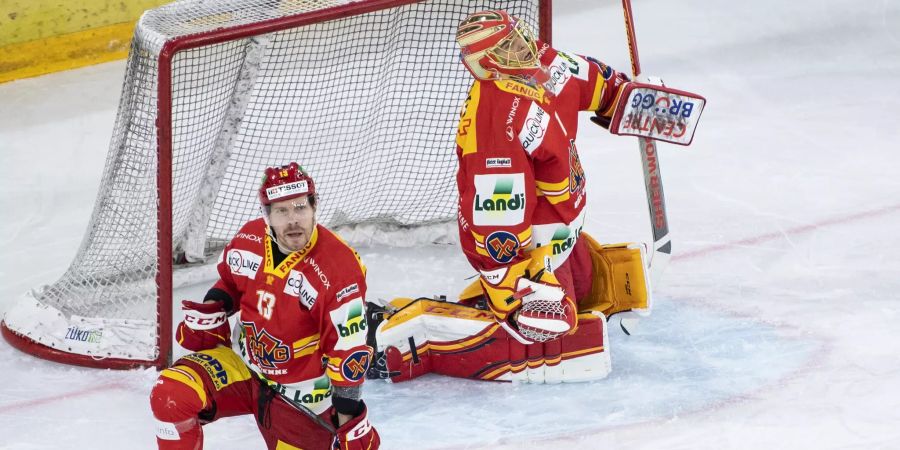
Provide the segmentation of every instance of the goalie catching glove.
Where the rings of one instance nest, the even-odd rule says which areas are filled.
[[[199,351],[212,349],[220,345],[230,346],[230,330],[228,325],[227,314],[221,301],[200,303],[183,299],[182,304],[184,319],[179,325],[176,334],[176,339],[181,346],[190,351]]]
[[[499,282],[493,284],[486,276],[481,279],[488,305],[502,327],[521,343],[528,344],[556,339],[566,334],[576,326],[577,316],[574,300],[567,296],[555,276],[543,268],[549,256],[550,247],[546,246],[531,251],[531,258],[522,261],[503,269],[504,273]]]

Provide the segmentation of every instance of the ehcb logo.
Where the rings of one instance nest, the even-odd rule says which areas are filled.
[[[356,381],[362,378],[368,369],[370,356],[369,351],[364,351],[360,350],[353,353],[343,361],[341,371],[344,378],[350,381]]]
[[[583,189],[585,180],[585,174],[576,148],[574,139],[571,139],[569,147],[570,185],[570,193],[574,194],[579,192]]]
[[[290,350],[282,341],[272,336],[264,329],[257,331],[255,323],[249,322],[242,322],[242,326],[246,340],[249,354],[253,362],[265,371],[267,369],[277,369],[277,364],[289,361]]]
[[[504,231],[497,231],[488,235],[485,241],[485,247],[492,258],[499,263],[504,264],[508,263],[518,254],[519,242],[514,234]]]
[[[473,203],[473,221],[475,225],[516,225],[523,222],[526,208],[526,200],[524,186],[524,174],[519,172],[514,174],[492,175],[475,175],[476,194]]]

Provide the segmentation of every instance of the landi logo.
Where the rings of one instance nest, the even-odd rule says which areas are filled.
[[[574,229],[574,233],[568,226],[562,225],[555,230],[551,239],[552,253],[555,256],[562,254],[570,250],[574,246],[582,231],[582,225]]]
[[[492,175],[475,175],[476,193],[473,204],[473,221],[475,225],[515,225],[523,222],[526,206],[526,200],[524,186],[524,174],[519,172],[514,174]]]
[[[332,396],[332,387],[327,376],[315,380],[312,386],[311,392],[304,392],[304,388],[296,389],[288,388],[281,384],[276,383],[273,386],[278,392],[295,402],[307,405],[315,405]],[[302,382],[303,387],[307,386],[309,382]]]

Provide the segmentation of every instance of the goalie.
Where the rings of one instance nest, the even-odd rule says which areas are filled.
[[[617,96],[629,79],[598,60],[556,50],[534,38],[526,24],[503,11],[488,10],[472,14],[460,23],[457,35],[463,64],[475,78],[461,111],[456,141],[459,166],[457,177],[459,195],[458,226],[463,252],[481,277],[461,293],[458,303],[424,299],[395,299],[380,312],[370,307],[370,324],[384,321],[369,330],[379,355],[368,376],[403,381],[430,372],[473,379],[542,382],[586,381],[605,377],[611,369],[605,319],[622,311],[650,312],[650,299],[643,244],[602,245],[582,231],[585,220],[586,180],[576,145],[579,111],[594,112],[593,121],[607,128],[616,108]]]

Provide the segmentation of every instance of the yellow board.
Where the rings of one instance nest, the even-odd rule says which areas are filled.
[[[145,10],[167,3],[170,0],[131,0],[127,1],[99,0],[83,0],[76,2],[61,2],[57,0],[2,0],[0,4],[0,83],[8,81],[120,59],[126,56],[136,21]]]

